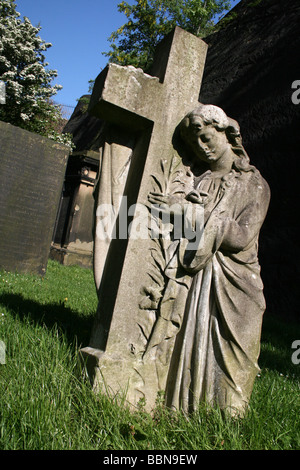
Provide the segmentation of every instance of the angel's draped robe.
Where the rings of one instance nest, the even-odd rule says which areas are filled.
[[[160,308],[160,316],[152,337],[153,345],[157,336],[157,359],[165,373],[166,402],[168,406],[187,411],[196,410],[200,401],[217,404],[223,409],[228,409],[233,413],[243,413],[250,399],[255,378],[259,370],[258,362],[263,314],[265,310],[265,302],[258,258],[258,241],[259,233],[267,212],[270,198],[269,187],[258,171],[252,166],[253,170],[240,172],[233,170],[222,178],[215,178],[210,171],[205,173],[197,183],[195,190],[208,192],[208,199],[205,209],[205,223],[202,242],[199,249],[189,250],[188,240],[182,239],[175,249],[170,246],[172,253],[165,272],[168,280]]]

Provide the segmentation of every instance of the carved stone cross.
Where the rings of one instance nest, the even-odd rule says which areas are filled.
[[[110,64],[98,77],[95,83],[89,111],[103,120],[113,124],[123,135],[134,136],[135,145],[129,146],[132,151],[126,180],[122,187],[122,196],[126,196],[128,208],[135,204],[146,204],[149,192],[153,189],[151,176],[160,171],[161,161],[170,162],[176,152],[173,146],[173,137],[175,129],[186,114],[197,106],[207,50],[207,45],[200,39],[177,27],[174,31],[163,40],[158,47],[151,75],[145,74],[142,70]],[[96,229],[95,252],[95,270],[96,282],[99,294],[99,305],[89,346],[81,350],[86,362],[88,371],[94,386],[113,393],[126,393],[127,400],[135,406],[140,398],[145,398],[147,409],[153,408],[158,392],[164,387],[157,378],[155,358],[144,358],[141,328],[141,317],[148,312],[139,308],[141,291],[148,275],[150,259],[150,241],[146,239],[128,239],[121,237],[114,239],[105,247],[98,243]],[[102,196],[109,177],[104,170],[100,176],[97,206],[105,201]],[[109,154],[111,161],[105,165],[117,164],[118,155]],[[112,192],[110,187],[106,194]]]

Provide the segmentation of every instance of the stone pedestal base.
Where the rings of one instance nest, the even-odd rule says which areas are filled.
[[[117,354],[110,355],[100,350],[89,347],[86,347],[80,350],[80,356],[82,364],[95,393],[102,393],[111,398],[116,399],[118,403],[123,404],[135,410],[142,401],[145,410],[151,412],[155,407],[158,398],[157,387],[157,379],[156,366],[154,361],[145,363],[141,360],[125,358]],[[139,370],[143,371],[143,378],[139,371]]]

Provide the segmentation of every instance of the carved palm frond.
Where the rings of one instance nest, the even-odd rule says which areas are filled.
[[[159,316],[160,301],[163,297],[166,285],[166,278],[165,273],[168,259],[167,252],[168,242],[163,236],[163,231],[159,230],[160,236],[157,238],[150,237],[151,241],[151,259],[149,268],[147,273],[149,282],[141,288],[141,299],[139,305],[140,309],[144,312],[139,321],[139,326],[146,341],[149,341],[155,324]],[[153,186],[153,192],[171,196],[176,196],[179,200],[185,197],[187,182],[185,177],[186,173],[179,156],[175,155],[169,161],[161,159],[160,163],[160,173],[151,175]]]
[[[155,175],[151,175],[154,183],[153,191],[166,195],[185,194],[184,188],[185,184],[182,180],[182,162],[180,158],[176,155],[174,155],[169,163],[167,160],[161,159],[160,164],[161,173],[159,176]]]

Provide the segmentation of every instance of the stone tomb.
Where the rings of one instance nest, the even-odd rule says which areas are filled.
[[[92,268],[93,262],[93,235],[92,231],[94,215],[94,200],[93,196],[94,186],[99,165],[99,152],[91,151],[81,152],[73,152],[69,157],[61,199],[54,232],[53,240],[51,246],[50,257],[65,265],[77,265],[87,268]]]
[[[0,146],[1,150],[0,171],[0,267],[5,270],[31,273],[44,275],[46,271],[49,253],[65,172],[69,149],[66,147],[51,140],[29,132],[6,123],[0,122]]]
[[[113,394],[125,394],[129,403],[136,405],[141,398],[145,399],[147,408],[151,409],[155,404],[158,392],[164,389],[164,374],[158,373],[155,358],[145,352],[154,319],[147,321],[149,326],[142,326],[146,317],[153,314],[150,306],[143,305],[141,289],[149,283],[149,268],[152,262],[152,240],[143,237],[132,239],[124,233],[104,239],[96,232],[101,220],[98,210],[105,205],[113,205],[118,222],[136,203],[136,212],[130,212],[131,217],[138,216],[138,204],[146,204],[149,192],[155,188],[155,179],[172,174],[172,164],[178,156],[173,144],[174,132],[185,115],[197,106],[207,49],[203,41],[177,27],[158,47],[153,67],[149,75],[138,69],[111,64],[97,77],[88,112],[109,123],[107,140],[101,150],[99,176],[95,191],[97,209],[94,260],[95,279],[99,297],[99,304],[89,346],[81,350],[91,380],[95,388]],[[127,227],[132,223],[132,217],[128,222]]]

